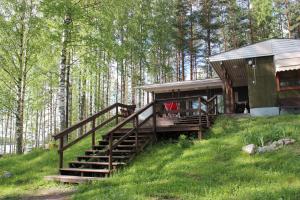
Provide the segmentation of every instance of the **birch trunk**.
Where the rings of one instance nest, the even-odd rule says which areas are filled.
[[[66,76],[67,56],[67,48],[69,39],[69,35],[70,35],[68,27],[71,22],[71,16],[67,15],[65,15],[64,24],[64,28],[62,36],[62,42],[61,59],[60,64],[59,83],[58,103],[59,111],[59,118],[60,122],[59,123],[60,127],[60,131],[64,130],[67,126],[66,115]]]

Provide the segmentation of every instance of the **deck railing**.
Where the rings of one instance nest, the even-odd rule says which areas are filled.
[[[153,122],[152,130],[154,140],[156,137],[156,121],[155,106],[155,102],[153,102],[148,104],[131,115],[129,117],[122,121],[115,127],[106,134],[106,137],[108,137],[109,144],[106,151],[109,157],[109,168],[110,172],[113,168],[112,161],[112,153],[115,148],[125,140],[129,137],[133,135],[135,136],[135,149],[137,153],[139,150],[140,143],[139,134],[139,128],[149,121],[152,118]],[[130,123],[133,122],[133,128],[132,128],[120,138],[117,140],[113,141],[113,137],[114,133],[121,129],[129,123]],[[151,109],[152,107],[152,112],[150,112],[149,116],[142,120],[139,119],[139,116],[144,113],[145,113],[146,110]]]
[[[115,120],[115,123],[118,124],[120,116],[121,117],[127,117],[124,114],[119,111],[119,108],[124,109],[128,111],[127,113],[128,113],[132,112],[135,108],[135,106],[131,105],[127,105],[119,103],[116,103],[112,105],[91,116],[68,128],[64,130],[58,134],[54,136],[54,140],[59,140],[59,151],[58,149],[59,157],[59,167],[62,168],[63,166],[64,155],[64,151],[66,150],[80,141],[90,135],[92,136],[91,141],[91,145],[93,146],[95,145],[96,131],[105,126],[111,123]],[[73,132],[79,129],[86,129],[90,124],[90,130],[84,132],[86,133],[82,134],[76,134],[74,138],[74,134],[70,137]],[[108,115],[109,117],[103,121],[98,124],[96,124],[99,119],[105,117],[105,115]],[[113,112],[114,111],[113,115],[111,112]],[[70,140],[70,138],[72,139],[74,140]]]
[[[154,140],[156,140],[156,133],[157,125],[156,118],[157,114],[175,114],[175,111],[166,111],[168,110],[162,111],[158,108],[167,102],[173,102],[182,103],[187,107],[184,109],[179,109],[176,114],[188,116],[191,115],[199,115],[199,128],[202,129],[202,116],[206,117],[207,127],[210,127],[210,116],[218,114],[218,102],[217,95],[207,100],[200,96],[194,96],[192,97],[184,97],[165,99],[160,99],[148,104],[142,108],[133,113],[135,106],[116,103],[104,109],[90,117],[68,128],[53,137],[55,140],[59,140],[59,168],[63,168],[64,156],[64,151],[88,136],[91,135],[91,143],[92,147],[95,146],[95,134],[97,130],[115,121],[115,127],[110,130],[105,136],[108,140],[108,145],[104,151],[109,158],[109,170],[113,170],[112,157],[113,150],[126,139],[131,136],[135,137],[135,149],[138,153],[140,145],[139,129],[152,119],[152,134]],[[125,127],[127,124],[133,124],[133,127],[128,130],[120,139],[114,139],[114,133]],[[78,134],[76,136],[73,140],[66,140],[71,134],[73,132],[79,129],[85,129],[90,125],[91,128],[82,135]],[[107,119],[98,124],[97,123],[98,119],[105,116],[105,115],[109,114]],[[194,109],[191,104],[196,101],[198,102],[198,108]],[[140,116],[144,114],[147,115],[143,120]],[[119,122],[120,117],[125,118]],[[132,115],[124,116],[124,113]],[[120,113],[119,108],[121,109],[122,113]],[[115,113],[111,114],[112,110]]]
[[[219,110],[218,105],[218,98],[216,95],[209,99],[206,99],[201,96],[178,97],[176,98],[160,99],[156,100],[157,104],[157,106],[161,109],[158,109],[158,114],[161,115],[165,114],[170,116],[172,118],[179,118],[183,116],[199,116],[199,126],[202,127],[202,120],[201,120],[203,116],[206,117],[207,127],[211,126],[210,125],[210,122],[209,117],[212,116],[217,115]],[[166,110],[164,104],[167,103],[171,103],[169,102],[175,103],[177,103],[176,104],[178,108],[174,110]],[[197,107],[194,107],[194,105],[197,101]]]

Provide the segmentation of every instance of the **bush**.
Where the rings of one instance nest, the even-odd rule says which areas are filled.
[[[178,145],[179,147],[183,148],[187,148],[191,146],[192,144],[192,142],[186,135],[182,134],[179,136]]]

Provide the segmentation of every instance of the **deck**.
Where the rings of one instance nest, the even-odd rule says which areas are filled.
[[[207,100],[200,96],[188,97],[167,99],[154,101],[135,111],[135,106],[116,103],[104,109],[90,117],[74,125],[54,136],[54,140],[59,140],[59,176],[46,177],[46,179],[72,183],[89,181],[107,177],[119,168],[129,163],[148,145],[157,141],[163,133],[196,133],[200,140],[202,137],[202,131],[210,127],[218,113],[217,96]],[[84,155],[80,154],[73,161],[69,161],[67,166],[64,163],[64,151],[76,144],[84,138],[91,135],[91,146],[84,151]],[[109,124],[115,124],[114,127],[102,136],[101,140],[96,140],[96,131]],[[85,133],[72,138],[71,134],[84,127],[86,128]],[[169,102],[177,108],[175,109],[167,109],[165,105]],[[97,120],[101,117],[108,117],[107,119]],[[194,107],[196,101],[197,108]]]

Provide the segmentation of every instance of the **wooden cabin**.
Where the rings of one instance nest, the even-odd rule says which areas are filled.
[[[220,78],[159,84],[145,85],[140,88],[148,93],[148,104],[134,112],[135,106],[116,103],[104,109],[54,136],[54,140],[59,140],[59,167],[60,175],[47,177],[47,179],[70,183],[88,181],[109,176],[118,168],[128,163],[149,144],[155,142],[159,136],[166,134],[198,133],[200,140],[204,129],[209,128],[218,114],[249,113],[254,116],[265,115],[276,115],[282,112],[299,112],[300,104],[300,40],[288,39],[273,39],[215,55],[209,58],[210,63]],[[68,168],[64,163],[64,151],[91,135],[91,147],[85,151],[84,155],[79,155],[76,160],[68,163]],[[96,132],[108,124],[112,125],[115,121],[114,127],[104,134],[100,140],[96,141]],[[73,132],[84,127],[90,127],[83,135],[72,137]],[[66,141],[65,138],[74,138]],[[152,93],[152,99],[149,98]]]
[[[253,116],[270,115],[277,115],[284,112],[299,112],[300,104],[300,40],[296,39],[273,39],[261,42],[215,55],[209,58],[209,62],[218,75],[220,79],[211,79],[170,83],[146,85],[141,88],[152,95],[157,100],[179,97],[202,96],[207,99],[217,95],[219,107],[217,112],[230,114],[235,113],[249,113]],[[179,104],[181,108],[184,106],[189,108],[193,105],[188,102]]]

